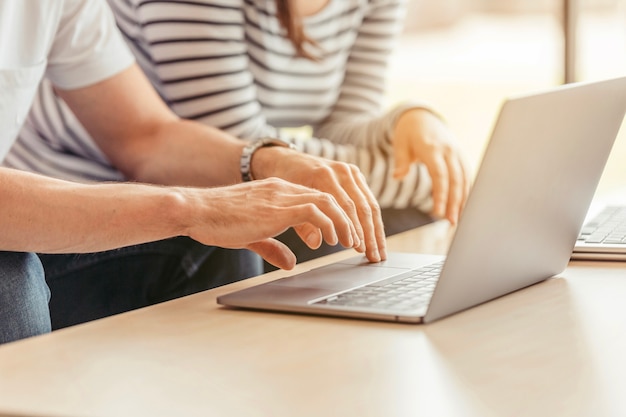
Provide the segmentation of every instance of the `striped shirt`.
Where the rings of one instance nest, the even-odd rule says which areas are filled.
[[[359,165],[381,207],[414,207],[428,211],[430,203],[430,179],[422,166],[416,164],[402,181],[394,180],[391,135],[396,118],[411,105],[404,105],[384,113],[382,107],[388,58],[401,30],[406,0],[332,0],[318,13],[303,20],[306,34],[316,42],[317,47],[306,45],[318,61],[299,57],[276,17],[274,0],[109,0],[119,27],[139,64],[161,96],[179,116],[217,127],[243,139],[253,139],[265,136],[279,136],[295,143],[298,148],[307,153]],[[63,178],[86,181],[123,180],[123,175],[111,165],[62,101],[54,94],[49,83],[44,83],[39,91],[36,103],[18,141],[5,161],[8,166],[37,171]],[[287,128],[309,126],[312,137],[304,137]]]

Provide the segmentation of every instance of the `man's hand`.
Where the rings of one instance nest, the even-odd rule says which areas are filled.
[[[231,186],[207,189],[182,189],[192,213],[189,217],[188,236],[206,244],[229,248],[247,248],[256,252],[270,263],[280,268],[292,269],[296,261],[294,254],[287,246],[273,238],[292,226],[301,239],[312,249],[318,248],[323,240],[332,245],[340,244],[346,247],[360,247],[360,239],[353,223],[334,197],[330,194],[275,178],[271,178]]]
[[[451,133],[440,119],[432,113],[423,109],[413,109],[402,114],[395,127],[393,141],[394,155],[396,163],[394,177],[400,179],[408,173],[410,165],[414,163],[421,163],[425,165],[432,179],[433,211],[434,216],[448,219],[452,224],[456,223],[469,193],[470,184],[468,168],[457,147]]]
[[[380,208],[369,188],[363,175],[357,167],[353,165],[334,161],[296,152],[287,148],[269,147],[260,149],[256,152],[252,162],[252,168],[255,178],[264,178],[270,176],[276,176],[296,184],[300,184],[332,195],[355,226],[360,244],[354,248],[358,251],[365,253],[369,261],[376,262],[386,259],[386,242]]]
[[[368,186],[362,173],[356,166],[300,153],[286,148],[271,147],[259,149],[255,154],[252,168],[254,172],[255,178],[263,178],[270,175],[279,177],[296,184],[300,184],[332,195],[347,215],[356,228],[359,244],[354,248],[360,252],[364,252],[370,262],[378,262],[387,258],[385,232],[379,206]]]

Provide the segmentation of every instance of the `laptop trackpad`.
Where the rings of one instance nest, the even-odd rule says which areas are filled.
[[[271,282],[271,286],[277,285],[282,286],[304,288],[315,288],[335,291],[339,291],[357,286],[364,285],[401,274],[409,269],[395,268],[358,266],[347,264],[333,264],[327,266],[318,268],[296,275]]]

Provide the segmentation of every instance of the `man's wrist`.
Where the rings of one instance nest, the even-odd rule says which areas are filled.
[[[260,177],[256,176],[252,166],[253,159],[259,150],[269,147],[278,147],[294,149],[294,145],[281,139],[265,137],[256,140],[249,143],[243,148],[240,160],[240,170],[243,183],[244,182],[253,180]]]

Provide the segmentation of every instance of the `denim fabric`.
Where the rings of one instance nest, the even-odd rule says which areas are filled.
[[[262,273],[262,262],[259,256],[247,250],[234,250],[205,246],[189,238],[180,237],[103,252],[84,254],[58,255],[39,254],[45,270],[47,282],[52,294],[49,306],[53,330],[158,303],[244,279]]]
[[[37,255],[30,253],[0,252],[0,344],[48,332],[52,329],[58,329],[161,302],[258,275],[262,272],[262,262],[259,256],[247,250],[232,250],[206,246],[187,238],[181,237],[97,253],[61,255]]]
[[[0,252],[0,343],[4,343],[49,332],[51,328],[50,317],[48,309],[48,302],[50,298],[50,292],[44,278],[44,271],[38,257],[33,253]]]

